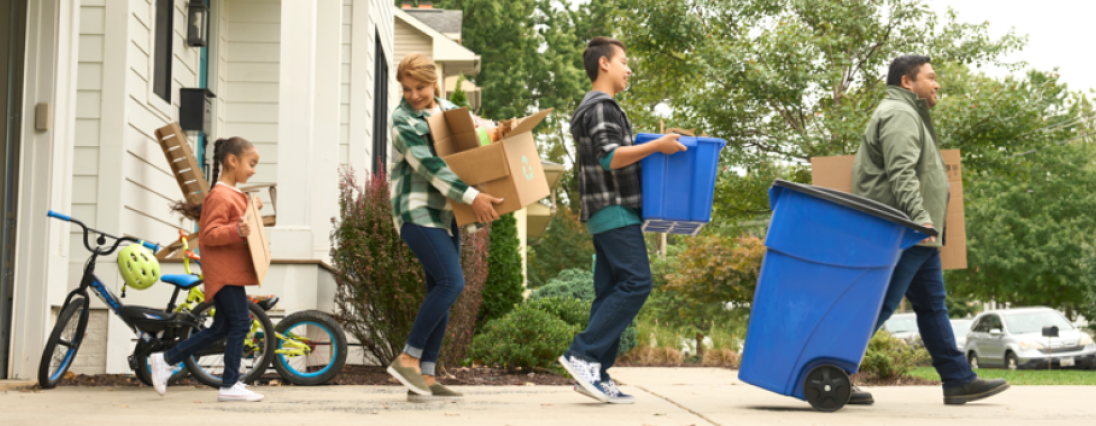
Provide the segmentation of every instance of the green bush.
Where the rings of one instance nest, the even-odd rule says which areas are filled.
[[[546,298],[575,298],[586,301],[592,302],[596,296],[593,284],[593,273],[589,271],[581,269],[569,269],[561,271],[558,276],[549,280],[546,284],[531,293],[529,299],[532,300]]]
[[[521,369],[526,371],[535,370],[548,370],[560,372],[556,359],[567,350],[572,341],[574,335],[581,331],[577,326],[570,324],[550,313],[538,309],[528,304],[517,306],[503,318],[490,321],[483,328],[480,334],[474,336],[469,352],[472,357],[490,366],[497,366],[511,370]]]
[[[877,380],[888,380],[907,376],[912,368],[923,364],[929,360],[929,355],[924,347],[912,347],[903,341],[892,336],[887,332],[880,330],[872,338],[860,367],[860,372],[872,375]]]
[[[550,298],[531,299],[525,306],[548,313],[558,318],[571,325],[578,327],[579,331],[585,330],[589,322],[590,303],[576,298],[566,298],[552,297]]]
[[[545,300],[578,300],[584,302],[585,310],[581,317],[581,322],[574,320],[570,321],[564,318],[568,323],[580,326],[580,331],[585,329],[589,321],[589,308],[596,296],[594,291],[593,276],[592,272],[579,269],[569,269],[563,271],[557,277],[550,280],[542,287],[533,291],[530,295],[528,304],[539,303],[547,309],[563,309],[551,306],[565,302],[541,302]],[[634,320],[622,334],[618,356],[622,356],[638,345],[637,321]]]
[[[488,261],[489,270],[483,293],[483,301],[477,317],[477,329],[481,328],[490,320],[502,317],[512,309],[514,305],[521,302],[524,291],[522,269],[522,261],[520,253],[516,219],[513,214],[507,214],[491,224],[490,244]]]

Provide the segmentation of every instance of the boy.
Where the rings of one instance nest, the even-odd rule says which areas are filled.
[[[641,228],[640,212],[642,204],[641,169],[640,160],[656,152],[671,154],[685,150],[675,134],[636,147],[628,117],[613,97],[625,90],[631,71],[627,65],[626,48],[619,40],[597,36],[589,42],[584,53],[584,66],[593,86],[571,118],[571,133],[579,145],[577,162],[581,203],[581,217],[593,239],[596,252],[594,279],[596,298],[592,305],[588,328],[576,337],[567,352],[558,359],[565,369],[577,380],[575,390],[599,401],[613,403],[634,403],[634,397],[621,393],[607,372],[616,359],[621,334],[637,315],[651,291],[652,279],[646,247]]]

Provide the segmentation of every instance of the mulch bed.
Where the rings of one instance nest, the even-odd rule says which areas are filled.
[[[529,384],[552,386],[568,386],[574,384],[573,379],[551,373],[537,372],[512,372],[504,369],[459,367],[443,371],[440,380],[443,384],[459,386],[525,386]],[[340,374],[327,385],[367,385],[400,386],[399,382],[387,374],[385,367],[363,366],[345,366]],[[69,373],[59,386],[106,387],[137,387],[144,386],[140,381],[131,375],[117,374],[77,375]],[[255,386],[293,386],[274,373],[263,377],[256,382]],[[204,386],[194,378],[188,378],[173,384],[177,386]]]

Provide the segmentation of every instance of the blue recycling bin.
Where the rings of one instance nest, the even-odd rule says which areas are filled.
[[[681,136],[678,141],[687,147],[686,151],[670,155],[655,153],[642,160],[642,179],[643,201],[642,208],[643,232],[651,232],[696,235],[711,219],[711,212],[720,151],[726,144],[725,140],[713,138]],[[660,138],[664,135],[640,133],[636,137],[636,144],[640,145]]]
[[[849,375],[856,372],[870,338],[895,266],[903,250],[915,245],[937,231],[912,222],[900,211],[872,200],[833,190],[777,180],[769,192],[773,214],[765,244],[767,249],[753,301],[739,375],[743,381],[783,395],[805,400],[820,411],[835,411],[844,406],[851,394]]]

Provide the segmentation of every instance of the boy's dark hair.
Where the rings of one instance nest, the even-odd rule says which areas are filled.
[[[588,43],[583,55],[583,61],[586,72],[591,81],[596,81],[599,73],[599,64],[600,58],[604,57],[611,60],[616,53],[616,48],[619,48],[622,53],[627,51],[625,45],[619,40],[607,37],[595,37]]]
[[[887,80],[887,85],[901,86],[902,80],[902,76],[908,76],[912,82],[916,80],[922,66],[927,63],[931,63],[931,58],[923,55],[903,55],[894,59],[889,68]]]
[[[211,187],[218,181],[221,167],[225,160],[228,154],[232,154],[239,159],[244,150],[253,146],[250,142],[243,138],[239,137],[217,139],[214,145],[213,164],[213,169],[212,180],[210,181]],[[179,213],[185,217],[194,220],[200,220],[202,204],[193,204],[186,201],[181,201],[171,205],[171,210]]]

